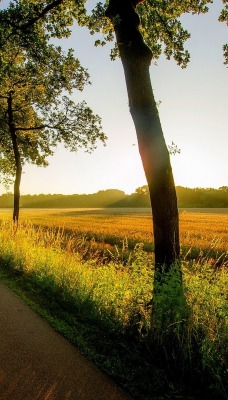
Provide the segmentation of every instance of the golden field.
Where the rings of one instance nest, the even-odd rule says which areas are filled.
[[[28,221],[33,224],[53,228],[59,228],[90,238],[95,238],[96,242],[104,242],[111,245],[120,243],[127,239],[129,246],[141,242],[147,245],[152,243],[152,227],[151,214],[149,209],[113,209],[22,209],[20,213],[20,221]],[[184,257],[191,250],[197,249],[210,256],[215,257],[228,252],[228,213],[224,212],[227,209],[215,209],[213,213],[201,210],[180,211],[180,239]],[[12,210],[2,210],[0,216],[4,219],[11,218]]]

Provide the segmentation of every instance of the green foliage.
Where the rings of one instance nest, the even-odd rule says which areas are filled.
[[[42,18],[38,18],[44,9],[49,7],[51,2],[43,3],[32,1],[17,1],[10,4],[6,10],[0,10],[0,18],[2,22],[0,30],[0,134],[1,141],[0,148],[0,156],[1,178],[4,183],[9,183],[9,178],[15,175],[15,166],[14,151],[11,139],[10,125],[14,129],[19,150],[22,164],[31,163],[40,166],[47,166],[47,156],[52,155],[56,146],[61,143],[72,152],[81,147],[90,152],[96,148],[97,141],[105,142],[106,137],[102,130],[100,117],[94,114],[84,101],[76,105],[66,94],[71,94],[75,90],[82,91],[85,85],[89,83],[89,74],[80,64],[79,60],[75,58],[72,48],[65,54],[60,46],[51,44],[50,40],[51,36],[63,37],[68,35],[69,31],[68,25],[73,22],[74,15],[65,4],[60,7],[62,17],[59,21],[60,10],[53,11],[47,21],[45,12]],[[80,14],[80,4],[78,2],[76,15]],[[9,100],[11,103],[12,115],[10,115]]]
[[[150,256],[144,252],[141,245],[136,246],[132,261],[125,265],[113,262],[103,265],[97,263],[94,257],[86,261],[82,260],[80,253],[62,247],[63,232],[58,231],[36,230],[28,223],[20,224],[17,234],[13,234],[12,225],[7,222],[1,222],[0,231],[0,265],[6,275],[12,277],[16,283],[41,309],[45,307],[42,315],[49,315],[49,319],[57,328],[78,346],[131,391],[135,398],[149,399],[162,397],[187,399],[202,398],[202,393],[207,398],[225,398],[227,332],[227,306],[225,296],[227,285],[227,271],[222,266],[216,269],[207,262],[203,264],[195,261],[183,264],[183,288],[174,268],[157,289],[151,303],[153,288],[153,270]]]
[[[219,19],[220,22],[225,22],[228,27],[228,4],[227,0],[223,0],[224,5],[225,5],[222,11],[221,12]],[[228,64],[228,44],[225,44],[223,47],[225,61],[224,64]]]
[[[159,274],[161,276],[156,280],[154,289],[153,310],[154,315],[152,328],[154,337],[157,338],[158,342],[164,342],[164,340],[170,341],[170,334],[174,334],[179,335],[181,326],[184,325],[187,320],[186,303],[181,280],[179,268],[178,269],[174,264],[168,273],[164,274],[165,273]]]
[[[227,187],[220,187],[219,189],[209,188],[194,188],[192,189],[184,187],[177,186],[177,190],[178,202],[179,207],[199,207],[206,208],[215,207],[219,208],[221,207],[228,208],[228,196]]]
[[[70,36],[70,28],[76,18],[79,24],[85,24],[87,19],[86,16],[86,10],[84,6],[85,0],[78,0],[76,2],[69,0],[48,0],[40,2],[36,0],[16,0],[10,3],[6,9],[1,10],[0,17],[1,24],[0,37],[0,46],[5,44],[10,39],[15,36],[21,45],[30,50],[31,54],[35,54],[35,52],[38,48],[42,49],[42,44],[51,37],[61,38]],[[40,27],[44,28],[44,33],[41,37]],[[39,47],[34,48],[34,44]]]
[[[168,150],[170,155],[174,155],[182,153],[181,152],[181,151],[176,144],[172,141],[170,146],[169,144],[168,146]]]
[[[226,397],[225,390],[225,386],[221,383],[227,381],[227,351],[228,333],[227,329],[228,323],[228,314],[226,294],[227,290],[227,272],[226,267],[216,270],[212,267],[208,261],[201,265],[198,261],[185,266],[191,269],[191,275],[185,274],[185,282],[189,304],[191,308],[191,321],[192,345],[198,347],[198,350],[202,357],[201,361],[203,369],[207,371],[215,377],[220,378],[221,388],[224,396]]]
[[[189,32],[183,28],[180,18],[184,13],[189,13],[196,14],[208,12],[208,7],[214,0],[208,0],[180,1],[174,0],[170,1],[156,0],[141,1],[137,8],[141,23],[140,28],[145,42],[151,50],[152,54],[154,60],[158,59],[163,52],[169,60],[172,56],[182,68],[186,67],[190,59],[190,55],[188,51],[183,48],[186,41],[190,36]],[[111,1],[99,2],[92,12],[88,24],[91,34],[101,32],[102,38],[95,41],[96,45],[104,45],[105,42],[113,40],[113,28],[108,21],[104,18],[106,7]],[[219,18],[220,22],[227,22],[227,0],[223,0],[225,6]],[[112,59],[118,55],[118,48],[115,46],[111,54]],[[227,56],[226,51],[227,45],[224,45],[225,59],[227,63]],[[115,22],[118,23],[118,16],[117,14]]]
[[[113,30],[113,26],[105,14],[106,9],[110,1],[104,0],[96,3],[94,8],[88,16],[86,6],[87,0],[79,0],[76,2],[59,0],[55,1],[51,0],[47,0],[41,3],[35,0],[16,0],[5,10],[0,10],[0,20],[1,24],[0,33],[0,47],[13,36],[32,54],[39,54],[39,51],[48,38],[52,37],[61,38],[70,36],[72,23],[76,20],[79,25],[87,27],[92,35],[99,34],[99,38],[95,40],[95,45],[102,45],[114,39]],[[187,0],[181,1],[148,0],[140,2],[137,9],[141,22],[140,28],[146,43],[152,52],[155,61],[163,51],[169,60],[172,56],[178,64],[185,68],[189,60],[190,56],[188,51],[183,48],[186,41],[190,36],[188,31],[184,29],[180,21],[180,17],[185,13],[199,14],[207,12],[213,0],[197,0],[191,1]],[[227,22],[227,0],[223,0],[224,6],[219,17],[220,22]],[[110,56],[113,58],[119,53],[115,45]],[[227,45],[224,45],[225,62],[227,63]],[[45,30],[45,34],[40,35],[40,27],[42,23]],[[115,18],[116,23],[118,23],[118,14]]]

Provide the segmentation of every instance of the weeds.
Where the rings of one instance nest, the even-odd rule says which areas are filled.
[[[227,346],[227,305],[226,301],[227,273],[224,264],[219,267],[202,257],[197,260],[183,261],[183,285],[181,285],[174,268],[156,290],[153,289],[154,268],[151,256],[143,250],[143,244],[138,244],[130,252],[127,238],[123,241],[121,249],[106,247],[102,257],[96,242],[61,229],[45,229],[41,227],[35,229],[30,223],[20,223],[16,236],[10,223],[1,221],[0,228],[0,264],[5,273],[13,276],[18,285],[50,313],[52,320],[58,319],[58,329],[100,365],[133,393],[136,398],[149,399],[166,393],[166,398],[174,399],[178,398],[187,399],[193,391],[192,386],[197,385],[205,390],[205,398],[226,398],[225,385],[227,378],[226,352]]]

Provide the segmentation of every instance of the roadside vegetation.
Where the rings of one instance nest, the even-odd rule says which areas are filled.
[[[183,288],[178,287],[175,280],[175,273],[171,272],[165,284],[166,288],[160,297],[157,290],[156,299],[152,300],[154,271],[152,253],[144,250],[147,238],[142,241],[144,231],[137,225],[142,218],[142,225],[146,225],[146,215],[137,216],[130,214],[120,218],[109,213],[69,215],[64,212],[49,211],[45,219],[45,212],[40,210],[36,218],[30,213],[30,222],[26,221],[28,214],[21,216],[21,222],[16,233],[10,219],[10,213],[1,219],[0,234],[0,253],[1,279],[22,295],[35,309],[84,353],[138,399],[226,399],[227,365],[227,311],[226,294],[228,281],[226,269],[227,265],[225,221],[226,215],[208,215],[200,220],[201,214],[181,214],[185,219],[185,233],[194,231],[196,235],[194,245],[200,250],[197,258],[182,257],[183,279]],[[207,226],[211,227],[214,223],[214,235],[220,238],[220,247],[216,258],[204,255],[204,249],[201,241],[197,242],[197,225],[199,239],[204,237],[208,249]],[[104,243],[105,233],[109,236],[108,226],[112,227],[113,237],[119,237],[119,244]],[[90,240],[81,230],[82,225],[86,226],[86,219],[91,231]],[[103,227],[104,233],[98,232],[98,226]],[[156,304],[156,319],[154,315],[155,305],[152,311],[152,304]],[[212,250],[215,245],[215,240],[211,242]],[[132,232],[136,233],[132,241]],[[80,232],[76,232],[77,225]]]

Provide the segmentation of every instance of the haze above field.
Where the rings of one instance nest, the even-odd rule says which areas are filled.
[[[186,45],[191,54],[191,62],[184,71],[172,61],[166,61],[163,56],[156,65],[151,66],[151,77],[157,101],[161,101],[159,112],[167,144],[176,143],[182,153],[172,158],[173,169],[176,185],[192,187],[219,187],[227,185],[228,170],[227,157],[228,140],[227,129],[228,82],[227,69],[223,62],[222,46],[227,40],[227,26],[217,21],[222,5],[222,1],[217,1],[211,5],[209,14],[198,16],[187,15],[182,18],[184,26],[190,31],[192,36]],[[92,193],[112,187],[131,193],[138,187],[146,183],[138,151],[134,126],[129,112],[127,96],[122,66],[120,60],[111,63],[109,56],[110,46],[96,49],[93,45],[94,39],[86,30],[74,27],[72,37],[61,42],[65,48],[72,47],[83,65],[90,71],[92,84],[82,93],[75,93],[74,97],[78,101],[85,99],[95,112],[102,117],[104,130],[108,137],[107,146],[98,148],[91,156],[80,151],[75,155],[60,148],[54,157],[50,158],[50,166],[45,169],[27,166],[24,170],[21,193],[61,193],[65,194],[78,193]],[[6,189],[2,188],[0,192],[4,193]],[[2,1],[2,6],[8,2]]]

